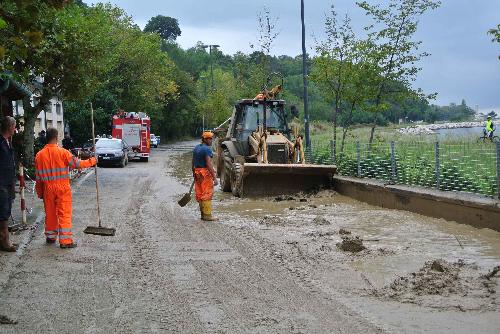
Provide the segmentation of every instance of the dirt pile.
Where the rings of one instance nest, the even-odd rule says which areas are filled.
[[[500,306],[497,301],[497,289],[498,277],[480,274],[476,265],[467,264],[462,260],[453,263],[440,259],[426,262],[420,270],[398,278],[389,285],[375,292],[377,296],[385,297],[407,303],[413,303],[430,307],[443,309],[454,308],[461,310],[499,310]]]
[[[344,251],[356,253],[364,250],[367,248],[363,245],[363,241],[359,236],[351,237],[347,236],[343,236],[342,238],[342,242],[338,243],[337,242],[337,247]]]
[[[352,232],[343,228],[342,228],[337,232],[341,235],[350,235],[351,233]]]
[[[265,215],[261,220],[260,218],[259,224],[265,225],[269,225],[282,226],[286,225],[286,220],[278,216]]]
[[[331,224],[330,221],[329,221],[322,216],[317,216],[312,220],[312,224],[317,225],[329,225]]]

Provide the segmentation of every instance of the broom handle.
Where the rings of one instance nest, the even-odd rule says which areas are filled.
[[[96,163],[94,167],[95,171],[96,191],[97,204],[98,222],[99,227],[101,227],[100,204],[99,206],[99,192],[98,179],[97,158],[96,148],[95,141],[95,134],[94,117],[94,113],[92,103],[90,103],[91,111],[92,130],[92,134],[93,144],[94,155],[96,159]]]
[[[195,180],[193,180],[193,181],[190,188],[189,194],[191,194],[194,186],[195,184]]]

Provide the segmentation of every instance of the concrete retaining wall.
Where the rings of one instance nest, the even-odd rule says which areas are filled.
[[[334,180],[334,189],[341,194],[370,204],[392,209],[397,209],[409,211],[432,217],[445,219],[471,225],[480,228],[489,228],[500,232],[500,201],[477,195],[453,192],[446,192],[425,188],[386,184],[380,181],[336,176]]]

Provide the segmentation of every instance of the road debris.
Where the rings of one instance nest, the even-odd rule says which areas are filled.
[[[347,236],[343,236],[342,238],[342,242],[338,243],[337,242],[337,247],[344,251],[357,253],[358,252],[365,250],[367,248],[363,245],[363,241],[359,236],[351,237]]]

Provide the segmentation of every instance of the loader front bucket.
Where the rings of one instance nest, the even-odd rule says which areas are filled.
[[[312,191],[321,187],[329,187],[332,182],[333,176],[337,169],[335,165],[286,164],[271,164],[245,163],[243,167],[241,188],[240,189],[240,197],[271,196],[285,194],[294,194],[300,192],[305,192]]]

